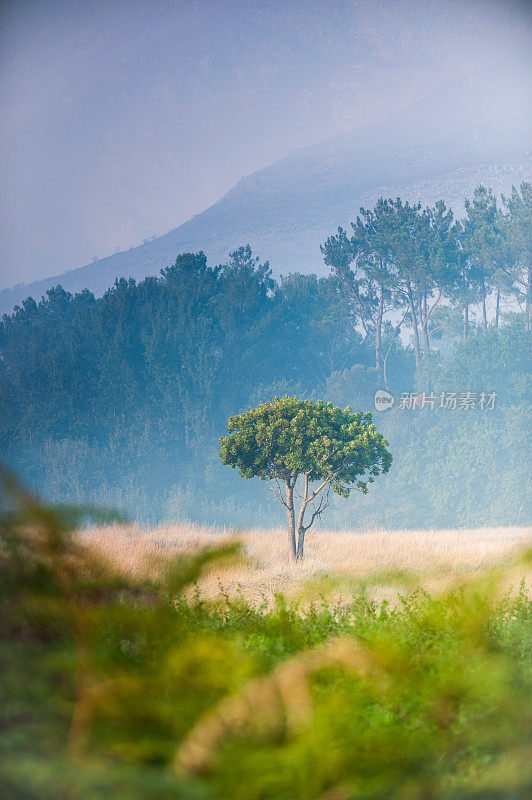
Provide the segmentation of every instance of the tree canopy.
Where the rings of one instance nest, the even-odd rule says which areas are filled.
[[[495,326],[499,325],[501,300],[508,299],[525,308],[525,326],[530,331],[530,308],[532,296],[532,248],[530,238],[532,226],[532,186],[523,182],[519,189],[513,188],[510,198],[503,198],[501,207],[491,191],[482,186],[477,188],[472,199],[465,199],[465,219],[456,221],[452,211],[441,201],[427,208],[397,199],[380,198],[373,209],[362,209],[352,224],[352,236],[340,227],[335,235],[329,236],[321,248],[326,263],[338,277],[344,292],[356,310],[362,327],[373,337],[376,367],[386,380],[387,355],[401,328],[409,327],[412,331],[416,367],[426,383],[427,368],[431,353],[431,337],[441,326],[434,323],[435,314],[444,301],[460,308],[463,315],[463,340],[467,340],[470,329],[470,308],[476,304],[481,307],[483,329],[488,327],[487,299],[496,293]],[[394,327],[386,338],[384,329],[386,318],[394,317]]]
[[[393,458],[386,448],[387,442],[374,426],[370,413],[353,412],[349,407],[343,410],[328,402],[305,400],[287,396],[273,399],[228,420],[228,435],[220,438],[220,456],[223,463],[239,470],[240,475],[246,479],[257,477],[268,482],[273,493],[287,509],[290,547],[293,555],[299,559],[303,557],[305,533],[327,506],[330,490],[343,497],[348,497],[353,487],[365,493],[377,474],[388,472]],[[304,481],[301,507],[295,524],[294,494],[299,477]],[[308,505],[321,495],[320,500],[310,514],[310,521],[306,523],[305,516]],[[284,484],[285,494],[283,499],[281,484]],[[310,487],[313,482],[319,484],[314,488]]]

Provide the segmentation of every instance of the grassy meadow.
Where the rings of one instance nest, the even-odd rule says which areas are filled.
[[[281,528],[238,530],[184,522],[146,527],[136,524],[127,525],[118,523],[106,526],[93,526],[82,533],[82,541],[98,555],[111,559],[118,570],[133,577],[154,576],[177,556],[193,554],[204,548],[210,548],[237,541],[242,545],[241,555],[234,561],[199,578],[197,588],[202,597],[216,600],[243,598],[252,605],[270,604],[278,592],[293,599],[334,591],[347,595],[359,581],[371,583],[367,590],[375,600],[391,599],[408,587],[419,586],[429,591],[440,591],[462,578],[481,574],[484,570],[503,565],[507,567],[508,582],[523,575],[512,574],[509,565],[520,551],[532,542],[532,529],[525,527],[502,527],[444,530],[350,530],[336,531],[318,528],[309,534],[304,562],[294,563],[289,555],[286,529]]]

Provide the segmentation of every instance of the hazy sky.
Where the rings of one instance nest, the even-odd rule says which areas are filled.
[[[511,82],[529,82],[532,72],[532,3],[525,0],[321,0],[189,0],[4,0],[0,8],[0,178],[2,188],[0,234],[0,287],[60,273],[140,242],[149,235],[165,233],[215,201],[243,175],[265,166],[297,148],[378,120],[463,74],[482,73],[488,82],[492,73],[503,68]]]

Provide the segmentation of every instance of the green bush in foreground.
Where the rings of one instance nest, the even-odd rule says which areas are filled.
[[[474,800],[530,797],[532,790],[532,697],[531,608],[525,592],[500,600],[500,574],[493,573],[437,598],[416,591],[395,609],[374,604],[360,591],[350,603],[336,607],[320,601],[302,613],[279,598],[273,610],[251,608],[243,601],[222,606],[184,598],[184,592],[209,565],[234,556],[237,548],[206,551],[193,558],[177,558],[160,581],[128,581],[97,560],[69,534],[77,523],[76,513],[45,508],[15,486],[22,511],[4,516],[1,530],[0,675],[0,794],[5,797],[74,800],[145,800],[153,798],[275,800],[413,799]]]

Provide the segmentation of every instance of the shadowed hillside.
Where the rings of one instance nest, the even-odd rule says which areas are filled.
[[[463,198],[482,182],[497,192],[508,192],[513,184],[532,178],[532,112],[524,105],[509,105],[502,90],[493,89],[489,95],[473,87],[455,84],[395,115],[378,125],[349,133],[297,151],[286,158],[241,179],[237,185],[212,206],[169,233],[124,252],[120,252],[67,273],[0,292],[0,311],[7,311],[29,295],[38,299],[48,288],[59,283],[71,293],[86,288],[101,295],[118,277],[143,278],[174,262],[177,252],[203,250],[211,263],[224,262],[230,249],[249,242],[254,250],[269,260],[275,274],[294,272],[325,272],[319,246],[338,224],[347,225],[361,205],[371,206],[380,195],[430,203],[442,198],[461,214]]]

